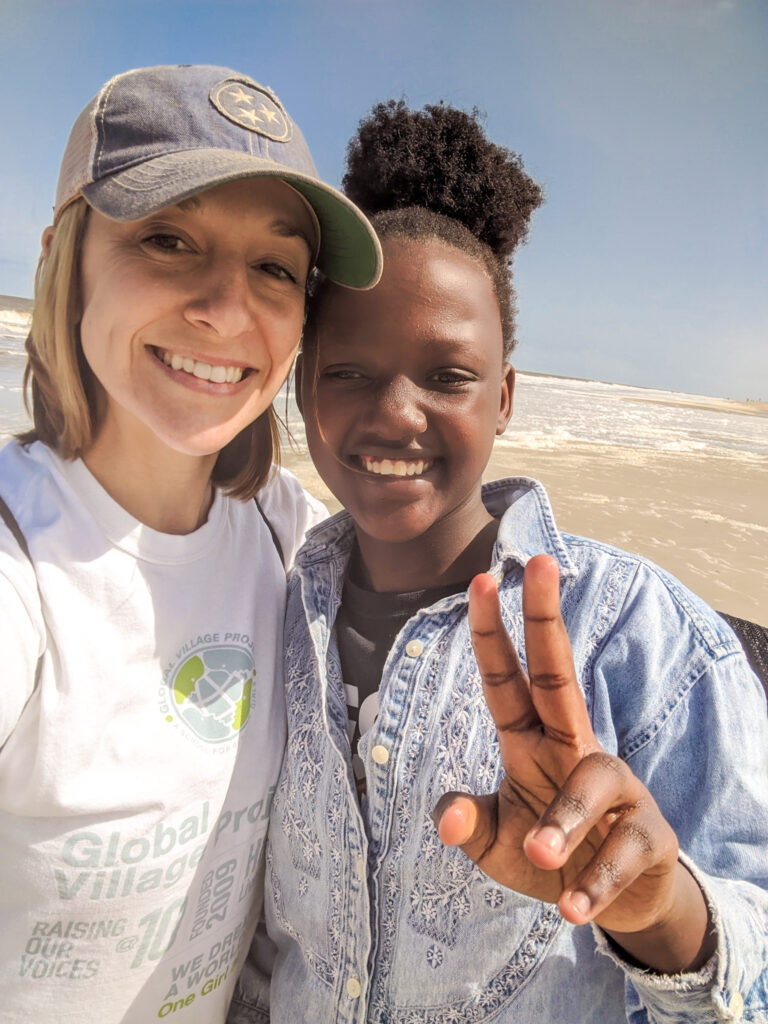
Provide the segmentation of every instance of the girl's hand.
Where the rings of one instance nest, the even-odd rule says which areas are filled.
[[[714,941],[708,934],[708,911],[698,884],[679,862],[677,838],[648,791],[622,760],[605,752],[596,739],[576,677],[568,636],[560,612],[558,567],[554,559],[543,555],[530,559],[524,574],[523,605],[528,676],[523,670],[501,618],[495,580],[486,574],[475,577],[470,588],[469,620],[485,697],[497,728],[505,775],[498,793],[483,797],[452,793],[441,797],[434,814],[443,843],[460,846],[491,878],[523,894],[558,905],[563,916],[574,925],[594,921],[641,964],[669,974],[699,968],[714,951]]]

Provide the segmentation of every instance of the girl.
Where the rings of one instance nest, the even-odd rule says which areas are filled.
[[[275,432],[270,405],[292,363],[303,323],[306,281],[315,264],[338,283],[365,288],[379,276],[380,249],[368,222],[347,199],[319,181],[301,133],[271,91],[225,67],[142,68],[111,79],[77,119],[62,162],[53,225],[45,231],[26,369],[35,427],[0,454],[0,493],[7,527],[0,529],[0,584],[5,682],[0,699],[1,992],[4,1020],[144,1023],[169,1016],[186,1024],[223,1022],[239,963],[262,907],[263,839],[285,737],[281,674],[285,573],[254,495],[265,505],[287,561],[318,509],[288,474],[271,474]]]
[[[327,282],[312,297],[298,387],[314,464],[346,510],[312,531],[292,570],[286,624],[288,747],[273,807],[267,882],[267,924],[278,947],[271,992],[273,1019],[283,1024],[307,1020],[371,1022],[548,1021],[570,1022],[763,1020],[768,1009],[768,797],[768,732],[764,696],[728,626],[676,581],[642,559],[557,530],[544,488],[528,479],[480,483],[495,436],[505,429],[512,410],[514,329],[507,262],[541,196],[514,155],[487,141],[473,118],[443,105],[417,113],[394,103],[377,107],[351,144],[346,191],[374,217],[385,250],[385,275],[373,291],[353,295]]]

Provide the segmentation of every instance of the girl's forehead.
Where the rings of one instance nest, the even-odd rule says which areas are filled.
[[[385,264],[395,265],[407,268],[435,262],[443,262],[472,267],[482,274],[487,275],[484,265],[477,258],[445,240],[433,235],[417,236],[391,235],[382,239],[382,249],[385,254]]]
[[[308,348],[316,344],[322,358],[334,361],[367,353],[379,363],[405,362],[416,365],[426,360],[478,359],[496,362],[503,358],[503,340],[499,307],[490,278],[474,260],[447,244],[431,239],[401,243],[399,239],[384,245],[384,272],[379,285],[367,292],[354,292],[338,287],[328,289],[318,297],[319,307],[310,313],[310,326],[307,332]]]
[[[334,286],[327,288],[318,296],[314,313],[318,321],[343,321],[349,319],[382,317],[411,317],[416,314],[437,315],[450,311],[452,315],[499,315],[499,304],[493,284],[484,266],[471,256],[438,239],[412,240],[388,239],[383,243],[384,269],[380,283],[368,292],[357,292]]]
[[[384,267],[381,281],[372,289],[362,292],[331,285],[324,288],[318,296],[311,315],[320,321],[353,321],[380,316],[383,308],[389,317],[398,313],[403,317],[412,316],[415,310],[421,310],[426,314],[439,314],[442,309],[454,309],[470,305],[475,313],[479,307],[484,307],[495,317],[498,313],[498,303],[490,276],[482,262],[445,241],[431,236],[424,238],[402,238],[398,236],[383,238]]]

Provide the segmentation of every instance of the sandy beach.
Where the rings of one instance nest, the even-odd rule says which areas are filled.
[[[555,450],[530,449],[508,438],[498,440],[484,478],[488,480],[517,475],[536,477],[547,486],[560,529],[589,536],[643,555],[668,570],[718,610],[768,625],[768,463],[763,459],[746,460],[718,454],[697,455],[571,443]],[[283,461],[301,480],[304,486],[335,511],[339,507],[319,478],[305,450],[292,451],[286,447]],[[763,403],[741,404],[712,398],[711,408],[740,406],[743,413],[766,418],[768,409]]]

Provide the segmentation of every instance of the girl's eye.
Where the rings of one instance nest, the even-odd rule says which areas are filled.
[[[330,379],[344,381],[357,381],[363,379],[363,375],[358,371],[347,368],[341,368],[335,369],[331,368],[323,371],[321,375]]]
[[[470,384],[475,379],[464,371],[452,370],[441,370],[431,375],[430,380],[434,383],[445,386],[452,387],[458,387]]]

